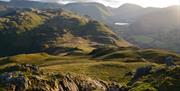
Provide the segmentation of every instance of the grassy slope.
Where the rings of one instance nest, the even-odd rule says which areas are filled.
[[[115,81],[126,84],[129,79],[130,81],[130,77],[124,77],[124,75],[128,72],[134,71],[136,68],[141,67],[147,65],[153,64],[154,63],[144,62],[137,62],[129,63],[121,62],[121,60],[111,61],[106,61],[91,59],[90,57],[86,56],[52,56],[42,53],[39,53],[35,54],[23,54],[19,55],[1,59],[0,61],[2,68],[8,65],[12,65],[15,63],[25,63],[36,64],[40,66],[43,70],[50,72],[55,72],[68,73],[72,73],[84,75],[91,77],[108,81]]]
[[[179,87],[175,87],[179,85],[178,84],[179,80],[175,81],[174,77],[178,79],[179,72],[179,68],[172,68],[174,67],[167,69],[167,67],[163,68],[164,66],[159,64],[147,62],[123,62],[122,63],[123,59],[111,60],[104,61],[100,60],[96,60],[91,58],[88,56],[54,56],[48,55],[44,53],[38,53],[34,54],[24,54],[8,57],[0,58],[0,69],[1,69],[7,66],[16,64],[17,63],[27,63],[36,64],[40,66],[40,68],[46,72],[51,72],[70,73],[75,75],[79,75],[85,77],[87,76],[92,78],[105,80],[106,81],[114,81],[118,82],[122,85],[126,85],[131,79],[131,77],[127,75],[126,74],[126,73],[131,72],[135,72],[136,69],[143,66],[152,65],[154,66],[153,73],[149,75],[145,76],[144,76],[137,81],[134,85],[131,86],[134,88],[129,91],[146,91],[147,89],[151,89],[151,91],[157,91],[157,89],[162,89],[159,91],[169,91],[169,89],[172,89],[172,91],[178,91]],[[162,69],[163,70],[159,71],[161,73],[156,73],[155,69],[158,70],[158,69]],[[1,91],[1,87],[0,85],[0,89]]]
[[[89,54],[94,58],[104,60],[115,60],[120,59],[126,62],[147,62],[147,61],[156,63],[161,64],[166,63],[164,62],[165,58],[170,56],[174,58],[173,59],[178,65],[180,62],[179,63],[180,57],[180,55],[173,52],[159,49],[140,49],[131,47],[127,48],[111,48],[106,47],[104,48],[100,48],[96,49],[92,52]]]
[[[96,47],[93,45],[101,45],[122,46],[132,46],[126,41],[122,39],[117,37],[115,33],[111,31],[111,29],[106,25],[100,22],[92,20],[82,16],[80,16],[69,11],[59,10],[48,10],[28,9],[15,9],[14,11],[10,11],[6,10],[11,13],[9,14],[5,14],[4,16],[0,17],[0,43],[3,45],[0,45],[0,56],[14,55],[24,53],[32,53],[32,51],[39,52],[41,51],[50,53],[47,50],[51,50],[57,48],[62,47],[77,48],[82,50],[86,53],[87,53],[91,51]],[[52,55],[54,53],[52,52],[51,52]]]
[[[140,67],[149,65],[153,65],[157,67],[163,65],[165,61],[163,61],[165,57],[170,56],[174,57],[174,61],[178,64],[179,64],[180,55],[175,53],[157,49],[143,49],[145,50],[134,48],[119,48],[117,49],[113,47],[104,47],[106,48],[102,48],[96,49],[91,53],[88,55],[82,54],[78,56],[69,55],[67,56],[55,56],[49,55],[45,53],[27,54],[21,54],[13,56],[1,58],[0,61],[1,68],[2,68],[8,65],[12,65],[16,63],[27,64],[36,64],[40,66],[43,70],[50,72],[72,73],[88,76],[94,78],[101,79],[107,81],[116,81],[122,84],[126,84],[131,78],[131,76],[124,76],[128,73],[131,72],[135,72],[136,69]]]

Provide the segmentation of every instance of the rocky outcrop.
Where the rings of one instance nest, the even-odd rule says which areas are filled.
[[[0,71],[1,72],[0,77],[0,86],[1,86],[8,91],[92,91],[96,90],[101,91],[127,91],[128,89],[124,87],[122,87],[118,84],[116,83],[108,84],[107,82],[99,80],[95,80],[88,77],[82,76],[75,76],[71,74],[66,74],[66,75],[55,73],[45,73],[38,68],[37,66],[33,65],[25,64],[27,65],[16,65],[9,67],[6,68]]]
[[[168,67],[164,65],[162,65],[158,67],[150,67],[152,66],[142,67],[137,69],[136,72],[134,76],[127,85],[131,88],[129,91],[179,91],[180,89],[179,82],[180,84],[180,66],[174,66]]]
[[[129,83],[126,85],[131,85],[135,83],[138,79],[151,73],[149,72],[152,70],[152,66],[150,64],[149,66],[137,68],[135,73],[133,77]]]

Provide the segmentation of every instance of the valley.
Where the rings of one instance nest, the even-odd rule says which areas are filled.
[[[9,2],[0,1],[0,91],[171,91],[180,91],[180,73],[179,75],[180,67],[179,40],[179,30],[178,26],[179,22],[175,17],[179,17],[178,13],[174,11],[174,8],[178,8],[178,6],[163,8],[144,8],[138,5],[126,4],[123,5],[118,8],[107,7],[99,3],[78,3],[62,4],[22,0],[13,0]]]

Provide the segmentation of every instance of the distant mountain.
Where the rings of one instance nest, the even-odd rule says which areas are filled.
[[[8,7],[25,8],[32,8],[45,9],[49,8],[56,9],[62,8],[84,16],[89,19],[91,19],[103,22],[112,28],[115,32],[121,36],[124,36],[124,38],[140,47],[151,48],[163,48],[175,51],[177,52],[179,44],[176,40],[179,40],[179,20],[179,12],[178,14],[179,9],[175,6],[164,8],[154,8],[152,7],[144,8],[140,6],[132,4],[125,4],[119,7],[120,8],[115,8],[107,7],[101,4],[97,3],[72,3],[65,5],[63,5],[55,3],[47,3],[34,1],[20,0],[13,0],[10,2],[0,2],[0,16],[3,16],[7,14],[11,14],[11,12],[16,12],[11,8]],[[116,26],[115,23],[127,23],[130,25],[128,26]],[[165,36],[167,37],[162,37]]]
[[[163,8],[155,12],[153,12],[149,13],[137,18],[129,27],[129,30],[124,32],[130,36],[126,36],[126,40],[127,39],[133,43],[145,48],[162,48],[172,50],[178,52],[180,52],[179,50],[180,48],[180,44],[179,39],[180,41],[180,26],[179,28],[180,22],[180,7],[178,6],[173,6],[171,7]]]
[[[65,4],[64,8],[70,10],[79,14],[91,17],[92,19],[96,19],[97,20],[106,22],[108,17],[111,16],[111,12],[103,5],[98,3],[71,3],[66,5]]]
[[[141,14],[143,12],[141,12],[143,9],[143,7],[137,5],[129,4],[125,4],[123,5],[118,8],[108,8],[111,10],[113,14],[113,16],[111,17],[114,22],[121,22],[119,21],[124,22],[125,22],[129,21],[135,17]]]
[[[80,16],[71,12],[65,11],[60,9],[56,10],[52,9],[42,9],[44,10],[32,9],[27,8],[25,9],[13,9],[7,13],[0,17],[0,44],[1,42],[0,49],[1,50],[0,54],[8,55],[20,53],[26,53],[39,52],[44,51],[57,54],[59,49],[71,48],[75,48],[80,49],[84,51],[90,51],[97,46],[105,45],[114,46],[129,46],[130,44],[122,39],[116,36],[116,34],[109,29],[106,25],[102,23],[97,21],[91,20],[82,16]]]
[[[98,3],[71,3],[63,5],[64,4],[51,3],[39,2],[35,1],[21,0],[12,0],[9,2],[0,2],[0,5],[6,5],[21,8],[36,8],[40,9],[55,8],[63,8],[87,17],[96,20],[101,21],[107,24],[112,24],[116,22],[131,22],[135,20],[138,17],[144,14],[158,10],[158,8],[144,8],[140,6],[132,4],[125,4],[119,7],[120,8],[115,8],[107,7],[102,4]]]
[[[54,3],[48,3],[35,1],[23,0],[12,0],[9,2],[0,2],[0,5],[5,5],[21,8],[36,8],[40,9],[55,8],[64,8],[64,9],[72,11],[81,15],[85,15],[87,17],[91,18],[95,20],[104,21],[102,22],[106,22],[109,20],[107,20],[110,15],[111,17],[111,13],[103,4],[97,3],[71,3],[66,5]]]
[[[112,24],[116,22],[126,22],[130,23],[134,21],[135,21],[135,19],[145,14],[147,14],[151,12],[154,12],[160,9],[158,8],[144,8],[140,6],[132,4],[125,4],[119,7],[120,8],[115,8],[107,7],[101,4],[97,3],[70,3],[72,4],[68,4],[64,6],[63,7],[63,8],[77,13],[82,15],[89,16],[90,18],[98,20],[103,22],[107,24]]]
[[[174,7],[170,7],[164,8],[155,12],[148,13],[142,16],[137,18],[136,20],[132,25],[132,27],[133,31],[148,32],[156,32],[158,31],[164,33],[162,32],[167,32],[177,28],[180,28],[179,26],[180,22],[180,7],[176,6],[172,6]],[[140,27],[143,29],[137,29],[133,27]]]
[[[110,8],[111,12],[112,10],[113,16],[111,16],[112,21],[117,22],[129,22],[129,23],[133,21],[138,17],[143,16],[141,15],[147,14],[151,12],[153,12],[159,9],[160,8],[144,8],[140,6],[133,4],[124,4],[122,5],[118,8]]]
[[[26,0],[12,0],[8,2],[6,2],[0,1],[0,5],[5,5],[21,8],[37,8],[41,9],[46,8],[44,9],[51,8],[60,8],[61,6],[61,4],[53,3],[49,3],[41,2]]]
[[[7,7],[3,5],[0,5],[0,12],[2,12],[8,9],[7,8]]]
[[[116,22],[125,22],[130,23],[136,20],[137,18],[149,13],[158,11],[161,8],[154,8],[152,7],[144,8],[140,6],[133,4],[124,4],[119,7],[120,8],[115,8],[107,7],[102,4],[93,2],[91,3],[74,3],[64,4],[41,2],[37,1],[21,0],[11,0],[10,2],[6,2],[0,1],[0,5],[4,5],[13,7],[22,8],[32,8],[45,9],[50,8],[54,9],[63,8],[87,17],[96,20],[101,21],[107,24],[113,24]]]

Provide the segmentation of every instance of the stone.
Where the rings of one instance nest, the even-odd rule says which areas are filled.
[[[137,69],[133,78],[136,79],[137,79],[145,75],[149,74],[152,69],[152,66],[145,66],[147,67],[142,67]]]
[[[95,91],[93,90],[102,91],[127,91],[125,87],[123,87],[115,82],[108,84],[107,82],[100,80],[95,80],[88,77],[80,76],[76,76],[69,74],[65,75],[49,73],[41,73],[41,71],[37,66],[28,64],[24,64],[26,65],[17,65],[5,68],[6,69],[2,70],[6,72],[0,74],[0,84],[9,91]]]
[[[175,64],[172,56],[169,56],[165,58],[164,61],[167,66],[176,66],[176,64]]]
[[[4,73],[0,75],[0,80],[1,84],[5,85],[5,86],[13,89],[15,86],[15,90],[18,91],[23,91],[24,88],[25,90],[28,86],[27,81],[28,83],[28,79],[26,79],[23,75],[23,73],[19,72],[12,72],[8,73]],[[14,86],[13,88],[11,87]]]

